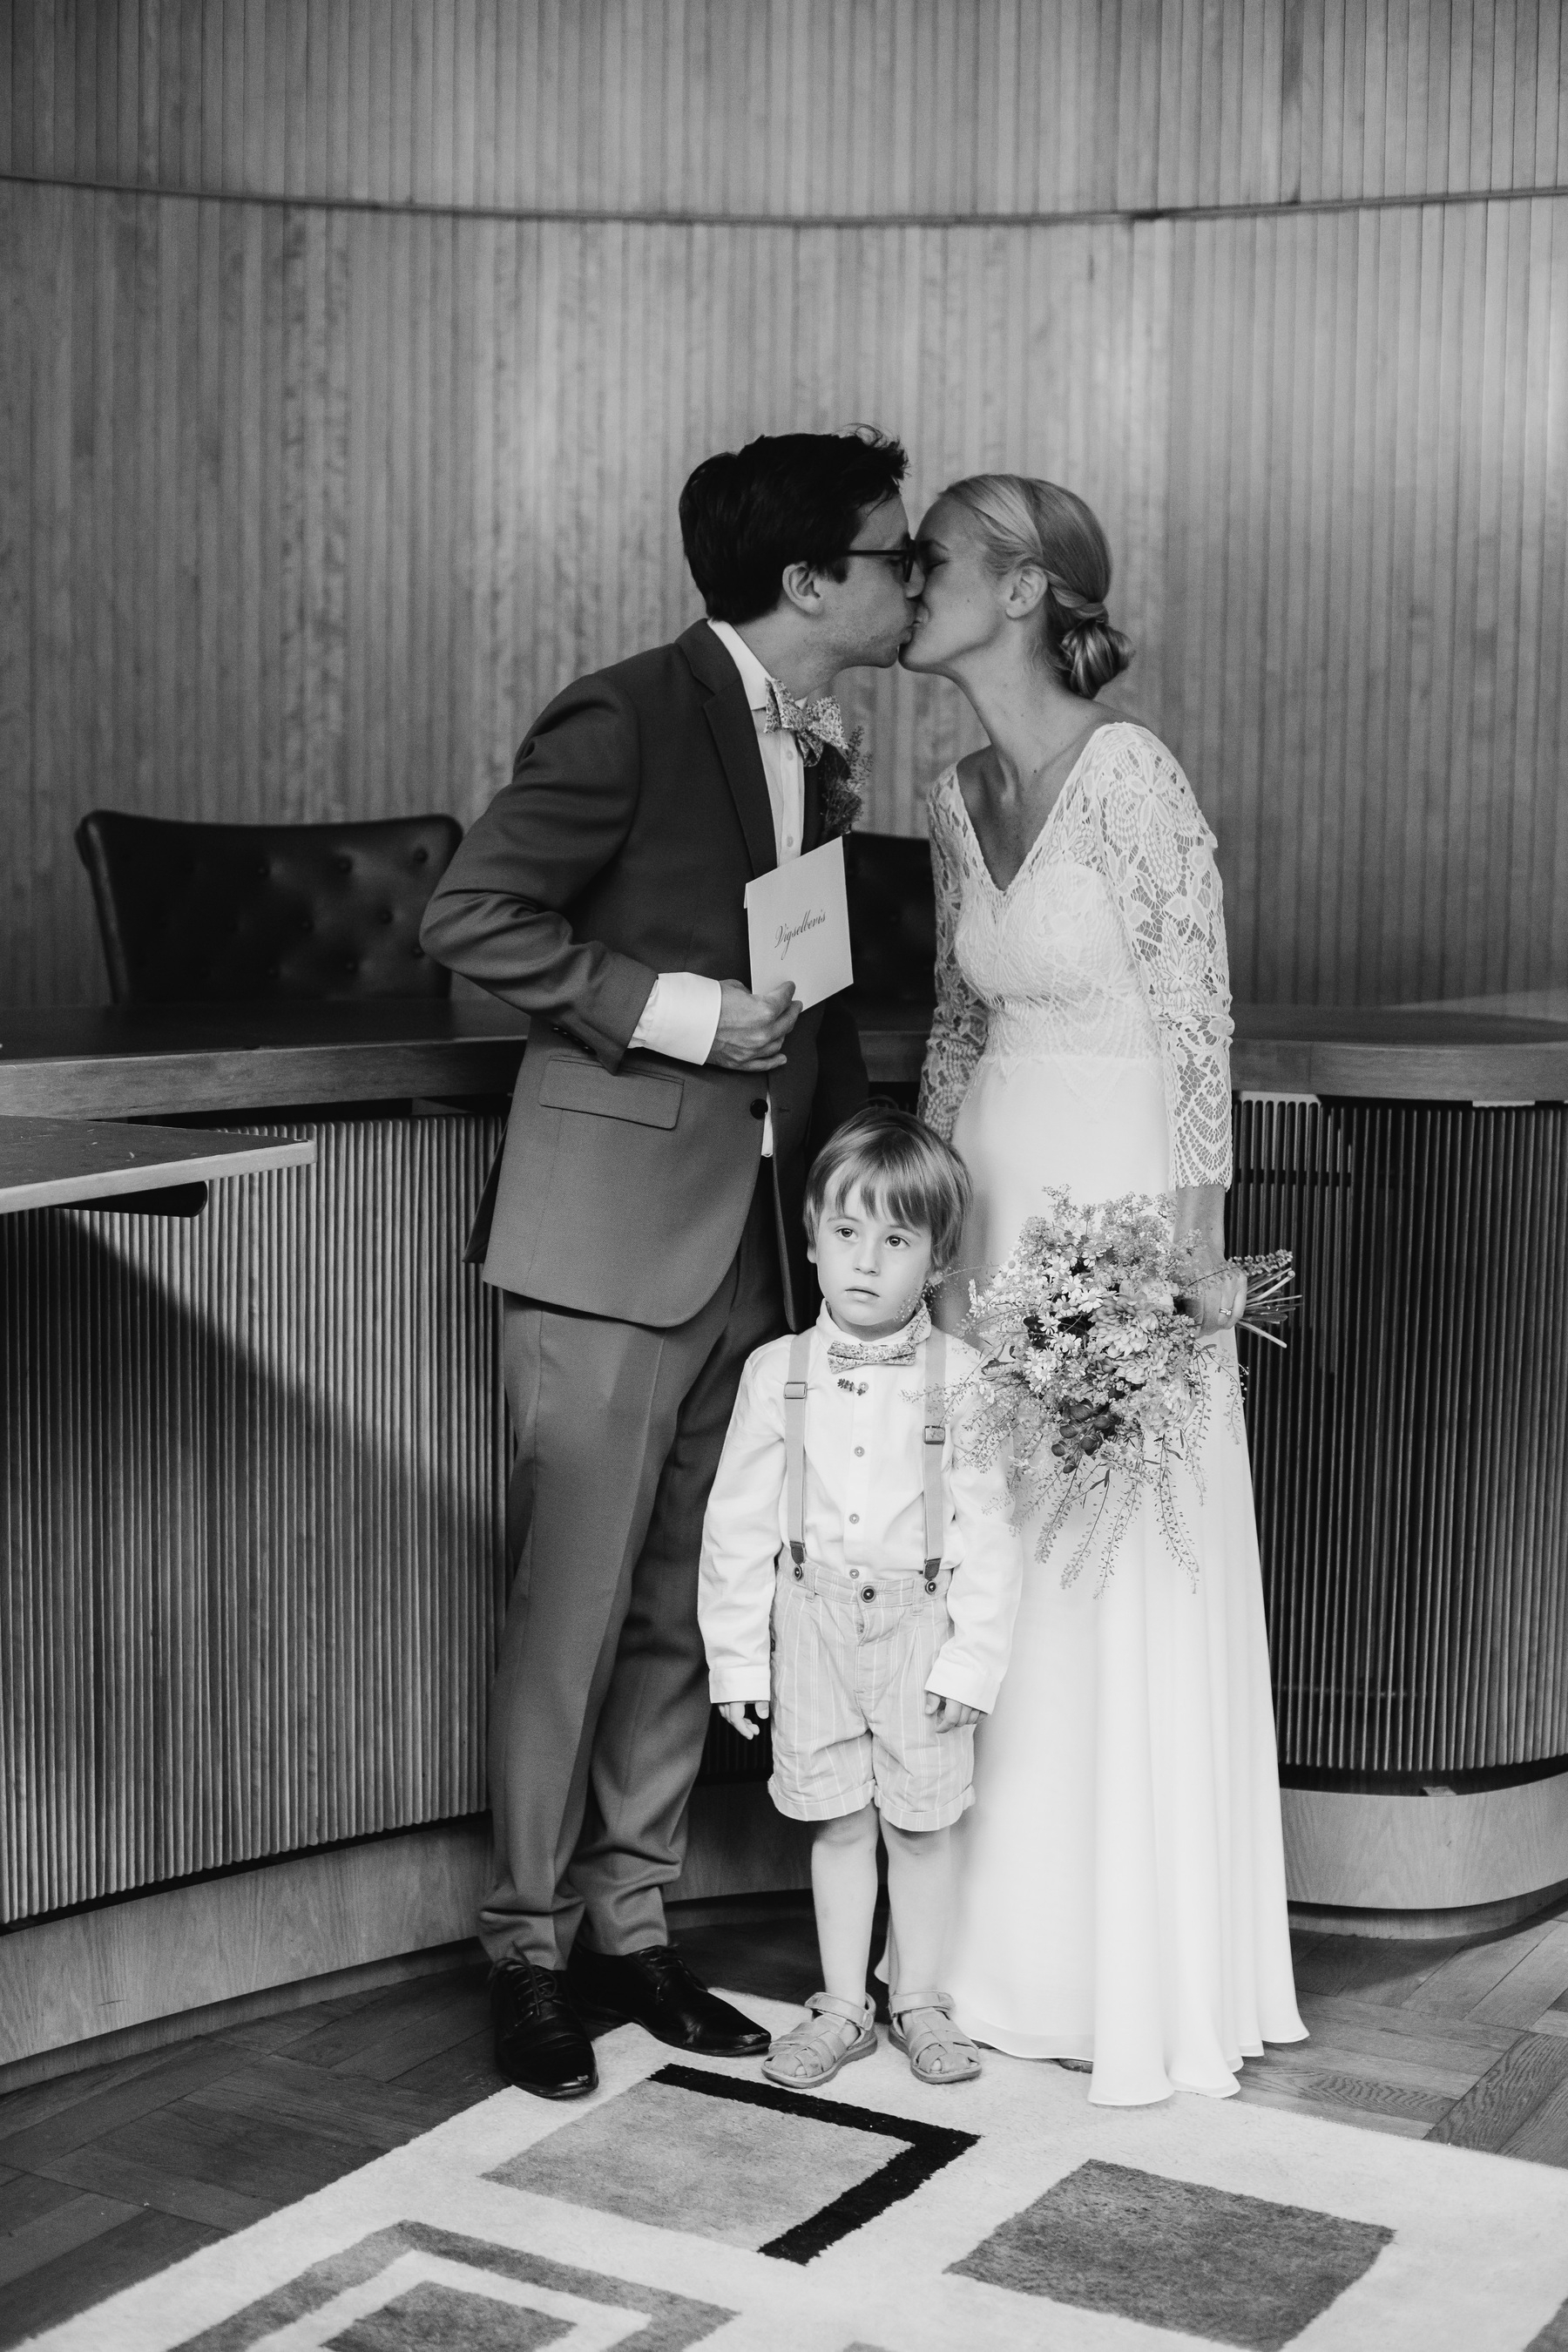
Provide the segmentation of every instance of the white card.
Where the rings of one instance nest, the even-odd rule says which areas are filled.
[[[752,992],[759,993],[786,982],[793,982],[798,1003],[805,1009],[853,984],[842,836],[837,836],[800,858],[784,863],[751,882],[743,893],[748,918]]]

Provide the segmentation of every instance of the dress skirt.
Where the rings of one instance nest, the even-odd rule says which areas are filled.
[[[1274,1723],[1249,1463],[1235,1375],[1235,1339],[1213,1342],[1210,1411],[1202,1440],[1174,1473],[1175,1495],[1200,1568],[1196,1582],[1163,1537],[1152,1496],[1141,1498],[1102,1580],[1097,1554],[1066,1590],[1062,1575],[1087,1526],[1080,1508],[1037,1559],[1038,1523],[1025,1526],[1026,1578],[1010,1664],[994,1713],[977,1730],[974,1805],[959,1828],[959,1881],[944,1979],[963,2026],[980,2042],[1021,2057],[1092,2060],[1091,2100],[1113,2105],[1157,2102],[1179,2087],[1228,2096],[1244,2057],[1306,2036],[1296,2005],[1289,1948]],[[952,1135],[977,1191],[963,1262],[978,1278],[1005,1257],[1047,1185],[1066,1185],[1080,1202],[1169,1189],[1168,1124],[1161,1065],[1081,1056],[979,1061]]]

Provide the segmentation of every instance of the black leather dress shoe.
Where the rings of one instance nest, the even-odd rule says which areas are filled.
[[[565,1998],[560,1975],[517,1955],[495,1965],[489,1983],[496,2065],[509,2083],[542,2097],[563,2099],[584,2096],[596,2088],[598,2077],[592,2044],[582,2021]]]
[[[584,2011],[617,2021],[637,2021],[659,2041],[679,2049],[713,2055],[761,2056],[769,2047],[770,2032],[706,1990],[670,1946],[655,1946],[626,1956],[606,1956],[577,1945],[573,1950],[566,1979],[574,2000]]]

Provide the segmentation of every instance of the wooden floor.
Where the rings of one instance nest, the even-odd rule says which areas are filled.
[[[1246,2064],[1242,2098],[1321,2115],[1373,2128],[1568,2167],[1568,1908],[1567,1905],[1527,1926],[1482,1941],[1414,1943],[1297,1933],[1293,1937],[1299,2003],[1311,2039]]]
[[[0,2346],[9,2346],[403,2143],[499,2087],[489,2054],[482,1964],[315,2006],[0,2097]],[[1568,1906],[1552,1916],[1482,1943],[1416,1945],[1305,1934],[1297,1937],[1298,1985],[1311,2042],[1247,2063],[1242,2097],[1363,2126],[1568,2167]],[[687,1907],[677,1927],[683,1951],[709,1980],[766,1997],[802,2000],[817,1984],[813,1936],[805,1897]]]

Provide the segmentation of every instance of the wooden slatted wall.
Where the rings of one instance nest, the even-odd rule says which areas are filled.
[[[257,1858],[477,1812],[485,1802],[484,1722],[501,1589],[507,1443],[495,1299],[450,1246],[470,1222],[500,1132],[494,1118],[430,1118],[321,1125],[315,1168],[218,1185],[199,1220],[54,1210],[0,1219],[0,1925]]]
[[[1568,982],[1568,700],[1563,662],[1568,533],[1568,76],[1557,0],[0,0],[0,809],[8,838],[0,1000],[81,1000],[102,992],[89,903],[68,836],[95,802],[173,814],[300,817],[482,806],[532,712],[574,672],[676,629],[697,609],[679,562],[674,497],[698,456],[757,430],[876,416],[910,442],[917,499],[959,470],[1002,464],[1071,480],[1101,511],[1118,552],[1117,616],[1141,647],[1120,698],[1174,742],[1221,836],[1237,992],[1264,1000],[1394,999]],[[908,831],[965,724],[948,690],[882,677],[850,696],[874,730],[876,824]]]
[[[5,0],[0,50],[0,164],[17,171],[160,187],[516,210],[865,216],[1011,215],[1413,195],[1556,184],[1568,109],[1556,0]]]
[[[1237,1182],[1229,1203],[1236,1246],[1291,1248],[1303,1299],[1284,1353],[1247,1340],[1248,1419],[1282,1769],[1297,1783],[1387,1785],[1542,1764],[1568,1755],[1568,1465],[1561,1437],[1568,1395],[1568,1240],[1560,1209],[1568,1161],[1568,1107],[1347,1102],[1321,1106],[1254,1099],[1237,1106]]]

